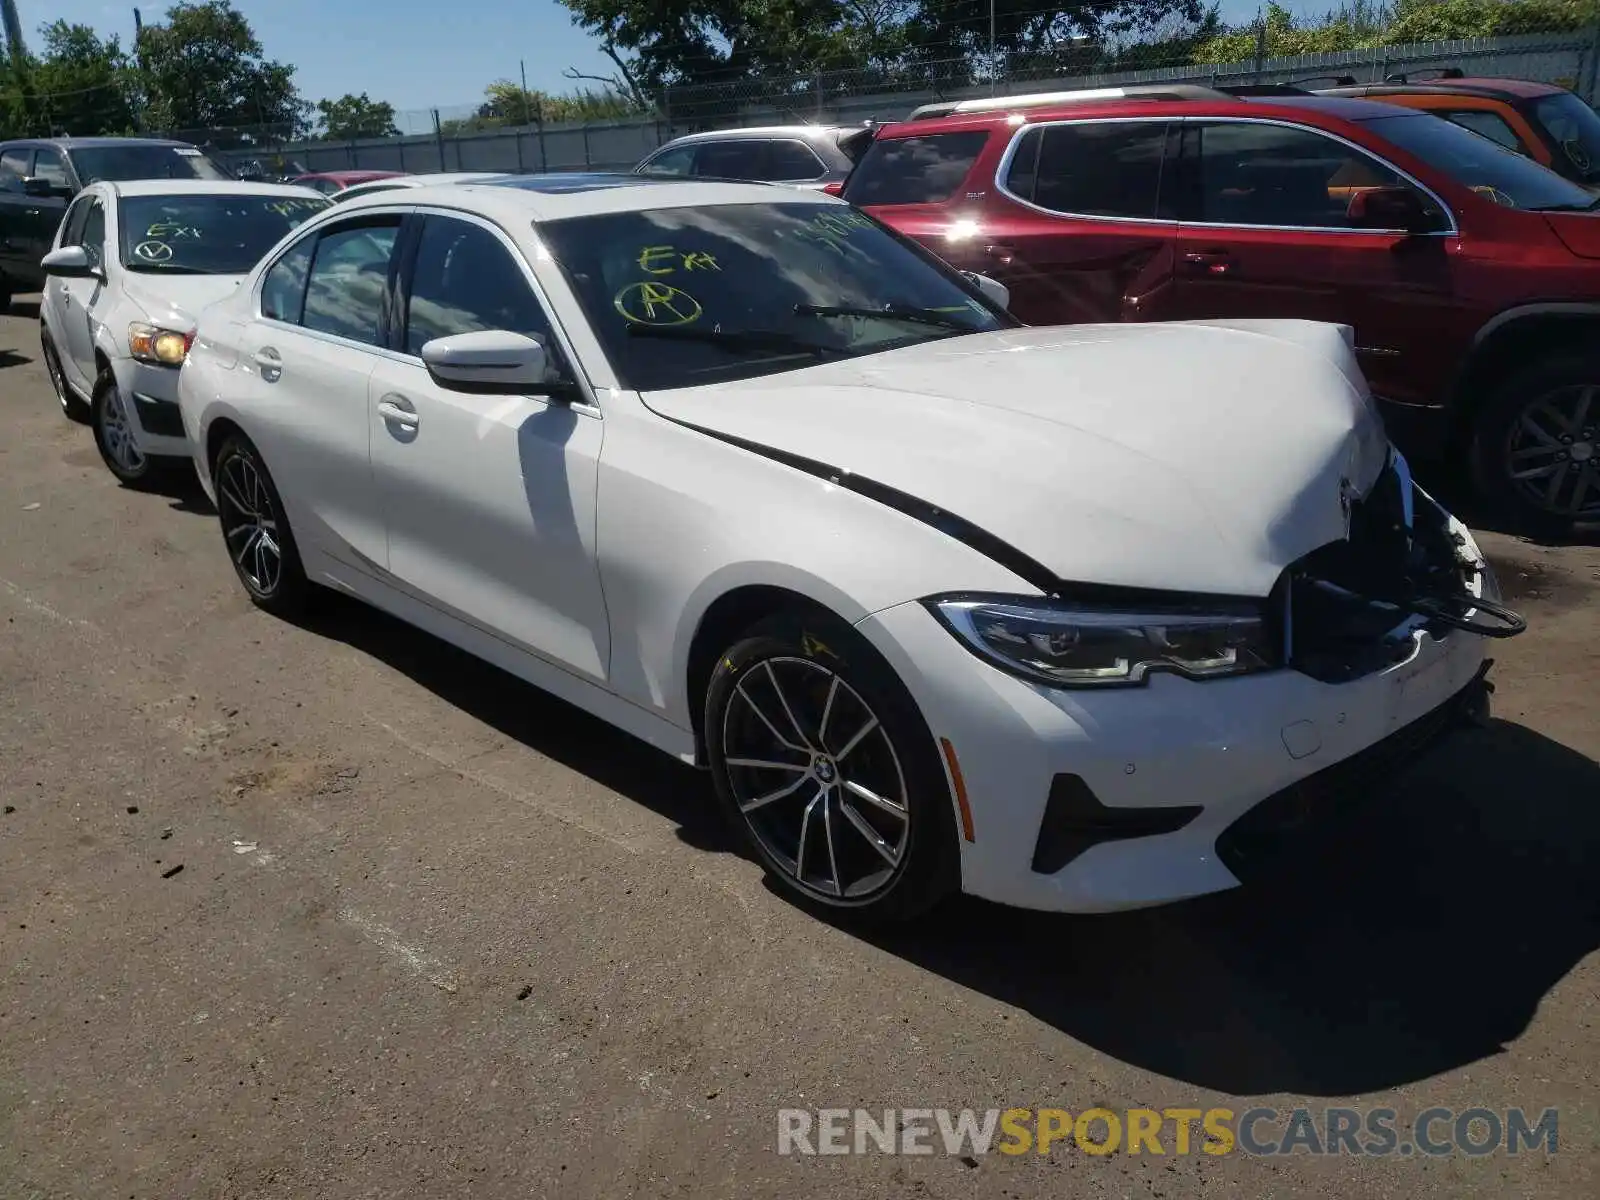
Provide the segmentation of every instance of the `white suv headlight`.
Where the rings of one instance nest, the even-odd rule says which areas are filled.
[[[1028,597],[935,597],[924,603],[973,653],[1006,671],[1040,682],[1063,687],[1122,686],[1143,684],[1151,671],[1169,671],[1197,680],[1250,673],[1279,667],[1282,655],[1260,612],[1249,605],[1211,609],[1181,607],[1176,599],[1171,612],[1158,607],[1096,608]]]
[[[193,331],[184,332],[171,330],[140,322],[136,322],[129,325],[128,338],[130,354],[138,361],[163,365],[178,366],[184,362],[194,336]]]

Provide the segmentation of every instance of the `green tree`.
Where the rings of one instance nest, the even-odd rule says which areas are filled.
[[[132,131],[136,123],[131,97],[134,81],[127,57],[115,36],[102,41],[92,28],[59,20],[43,28],[43,55],[32,68],[32,81],[53,131],[78,136],[117,135]]]
[[[400,132],[395,122],[395,110],[389,103],[372,101],[365,92],[359,95],[347,94],[337,100],[320,100],[316,106],[322,127],[322,137],[328,140],[347,140],[396,136]]]
[[[263,49],[246,20],[228,0],[207,0],[203,3],[179,3],[167,10],[165,23],[145,27],[139,43],[143,82],[148,96],[147,125],[171,131],[215,131],[211,139],[221,146],[256,143],[294,136],[308,129],[311,107],[300,98],[293,81],[294,67],[263,58]]]

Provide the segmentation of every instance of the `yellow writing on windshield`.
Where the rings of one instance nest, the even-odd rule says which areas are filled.
[[[685,271],[708,270],[722,270],[714,255],[708,252],[696,251],[681,252],[673,245],[655,245],[642,248],[637,260],[640,269],[651,275],[660,276],[674,274],[680,265]]]
[[[861,229],[873,228],[873,222],[863,214],[847,209],[836,212],[828,211],[806,222],[797,232],[799,237],[826,247],[841,255],[845,253],[845,248],[849,238]]]
[[[146,239],[197,240],[201,238],[200,230],[196,227],[177,222],[157,222],[148,227],[145,234]]]
[[[703,310],[698,301],[686,292],[666,284],[652,281],[641,281],[626,286],[619,290],[614,297],[614,307],[626,320],[643,325],[678,325],[691,323],[700,317]]]
[[[328,201],[321,199],[308,199],[289,199],[278,201],[267,206],[265,210],[287,218],[300,213],[311,211],[319,211],[328,206]]]

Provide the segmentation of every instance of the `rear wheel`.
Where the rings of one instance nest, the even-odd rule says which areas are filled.
[[[1560,535],[1578,522],[1600,520],[1600,355],[1574,354],[1549,359],[1514,373],[1497,388],[1480,413],[1474,434],[1472,458],[1475,477],[1481,491],[1504,513],[1525,528]]]
[[[49,333],[45,330],[41,335],[42,355],[51,383],[63,412],[69,419],[79,423],[87,423],[89,419],[89,408],[71,389],[66,379],[59,357]]]
[[[233,434],[222,444],[214,461],[212,472],[220,525],[230,559],[240,581],[253,601],[262,609],[284,618],[300,614],[310,602],[313,588],[304,574],[294,537],[276,487],[255,446],[241,434]]]
[[[792,897],[817,908],[882,922],[906,921],[931,907],[959,885],[958,845],[950,792],[927,727],[900,680],[862,638],[840,622],[786,614],[759,624],[721,656],[708,689],[705,719],[707,749],[719,802],[779,887]]]

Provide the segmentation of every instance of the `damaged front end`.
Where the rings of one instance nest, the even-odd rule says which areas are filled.
[[[1394,666],[1410,656],[1419,630],[1441,639],[1454,630],[1495,638],[1513,637],[1526,629],[1525,619],[1499,603],[1490,570],[1464,527],[1412,480],[1404,457],[1392,450],[1387,464],[1365,496],[1344,495],[1348,536],[1316,549],[1287,567],[1269,599],[1269,610],[1279,624],[1284,664],[1324,683],[1344,683]]]

